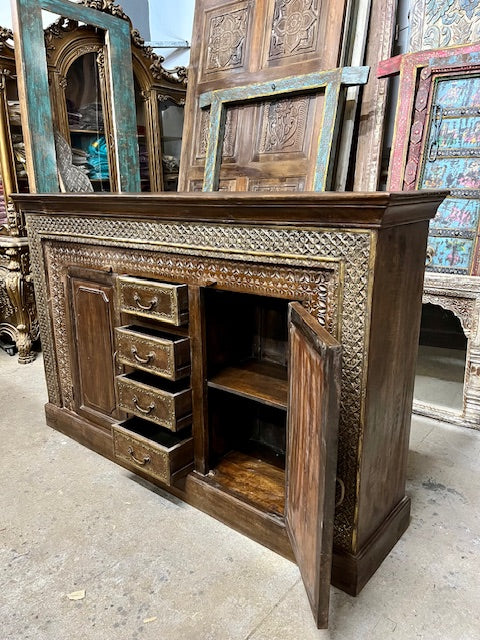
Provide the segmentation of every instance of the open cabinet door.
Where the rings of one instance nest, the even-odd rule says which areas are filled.
[[[286,527],[318,628],[327,628],[332,555],[340,389],[341,346],[298,302],[289,304],[289,397],[286,496]]]

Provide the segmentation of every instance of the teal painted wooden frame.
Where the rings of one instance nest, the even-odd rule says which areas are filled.
[[[42,18],[42,9],[65,17],[69,19],[89,24],[105,31],[106,57],[110,77],[114,129],[113,133],[117,163],[116,171],[120,191],[140,192],[140,180],[131,46],[130,25],[129,21],[65,0],[11,0],[12,15],[14,27],[15,51],[19,86],[22,106],[25,110],[25,137],[30,150],[27,154],[27,167],[31,191],[50,193],[59,191],[52,114],[49,93],[47,66]]]
[[[218,190],[226,116],[226,107],[235,104],[243,104],[250,101],[303,94],[325,89],[325,101],[322,124],[319,137],[314,180],[314,191],[322,191],[326,189],[332,168],[331,163],[332,153],[338,128],[339,96],[342,86],[361,85],[367,83],[370,67],[345,67],[321,72],[316,72],[299,76],[284,77],[277,80],[271,80],[239,87],[235,87],[207,92],[199,96],[199,107],[204,108],[210,107],[210,122],[205,163],[203,191],[208,192]]]

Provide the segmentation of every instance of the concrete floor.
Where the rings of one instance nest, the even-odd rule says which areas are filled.
[[[473,640],[480,639],[480,433],[414,417],[408,478],[408,493],[413,499],[412,525],[359,596],[354,599],[332,587],[329,631],[315,629],[296,566],[198,511],[154,488],[121,468],[45,426],[43,407],[46,398],[41,357],[31,365],[19,366],[15,359],[0,351],[1,424],[0,507],[0,640],[327,640],[385,640],[392,639]],[[66,595],[85,589],[85,598],[73,602]]]

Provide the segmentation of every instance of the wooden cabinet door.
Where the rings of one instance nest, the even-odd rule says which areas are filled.
[[[112,278],[109,274],[85,271],[69,275],[71,339],[72,359],[76,360],[76,364],[73,368],[74,400],[77,413],[98,424],[108,427],[119,415],[117,410],[114,384],[115,374],[113,332],[114,296],[115,287]]]
[[[297,302],[289,304],[289,397],[286,484],[286,527],[308,596],[315,620],[319,628],[327,628],[332,554],[339,409],[340,389],[341,345]]]
[[[270,81],[274,87],[279,78],[294,78],[306,74],[339,67],[340,63],[346,0],[197,0],[189,72],[179,190],[202,191],[210,110],[199,108],[198,97],[206,92]],[[238,191],[296,191],[313,190],[318,135],[322,126],[325,102],[323,89],[306,94],[288,95],[227,108],[219,190]]]

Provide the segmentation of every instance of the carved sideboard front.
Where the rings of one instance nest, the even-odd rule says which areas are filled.
[[[306,428],[307,453],[314,448],[315,434],[308,411],[314,416],[320,396],[331,409],[327,422],[336,422],[334,390],[340,381],[332,582],[353,595],[358,593],[409,524],[410,502],[404,491],[428,222],[443,198],[442,192],[403,194],[280,194],[38,195],[15,196],[16,206],[27,216],[49,395],[46,411],[48,424],[288,557],[295,555],[285,528],[298,497],[291,488],[304,461],[297,431]],[[317,365],[324,368],[318,380],[322,395],[304,396],[303,405],[293,407],[298,378]],[[302,344],[297,329],[302,323],[320,354]],[[334,484],[322,477],[325,502],[333,505]],[[335,426],[319,422],[329,441]],[[336,369],[339,342],[342,350],[341,375]],[[321,475],[329,464],[321,462],[313,469]],[[293,356],[303,365],[293,374]],[[285,472],[290,479],[290,492],[285,495]],[[309,557],[310,566],[320,566],[320,559]],[[242,479],[235,478],[233,468],[242,469]],[[160,446],[149,449],[153,438]]]

